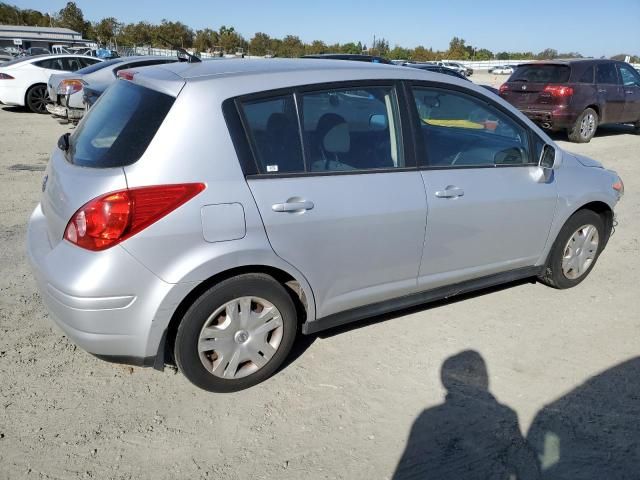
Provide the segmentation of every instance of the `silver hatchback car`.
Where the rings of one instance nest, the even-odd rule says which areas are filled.
[[[522,114],[489,91],[453,77],[407,68],[357,62],[271,59],[178,63],[135,70],[112,85],[71,135],[62,136],[52,154],[42,185],[42,198],[31,217],[28,230],[28,252],[42,296],[58,325],[78,345],[102,359],[159,368],[174,363],[193,384],[216,393],[241,390],[264,380],[277,370],[291,349],[298,331],[306,335],[367,317],[530,276],[559,289],[579,284],[594,266],[614,227],[614,208],[624,192],[621,178],[591,159],[564,152]]]

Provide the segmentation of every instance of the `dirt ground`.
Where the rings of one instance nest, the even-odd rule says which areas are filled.
[[[574,145],[557,136],[562,147],[591,156],[619,172],[626,184],[626,194],[618,209],[619,226],[591,275],[579,287],[561,292],[536,283],[522,283],[373,320],[299,342],[288,366],[270,380],[247,391],[223,395],[209,394],[192,387],[181,374],[104,363],[72,345],[53,324],[42,305],[25,258],[26,221],[39,199],[42,171],[58,136],[69,129],[50,118],[3,106],[0,110],[0,472],[0,478],[193,479],[383,479],[392,477],[402,456],[399,478],[418,478],[438,461],[441,475],[428,478],[465,478],[466,468],[492,470],[501,441],[526,451],[524,437],[537,449],[547,478],[638,478],[638,471],[626,468],[639,460],[640,339],[640,138],[625,127],[603,128],[589,145]],[[446,399],[440,371],[462,364],[467,374],[483,380],[482,363],[488,368],[488,393],[479,399],[452,392]],[[553,474],[576,458],[592,458],[591,475]],[[425,471],[410,466],[422,455],[434,460]],[[474,81],[499,85],[505,78],[476,75]],[[465,454],[475,449],[474,463],[465,461]],[[408,454],[402,457],[416,418]]]

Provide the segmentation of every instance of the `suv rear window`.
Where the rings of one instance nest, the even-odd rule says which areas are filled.
[[[102,168],[121,167],[135,163],[144,153],[175,101],[174,97],[119,79],[102,96],[92,108],[78,128],[70,138],[70,148],[68,152],[68,160],[74,164],[87,167]]]
[[[546,64],[541,65],[522,65],[516,70],[509,80],[511,82],[518,81],[536,83],[564,83],[568,82],[570,75],[570,70],[569,66],[564,65]]]

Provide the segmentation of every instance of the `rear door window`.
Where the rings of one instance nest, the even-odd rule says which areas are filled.
[[[62,71],[66,69],[61,58],[50,58],[33,63],[35,65],[42,68],[54,70],[58,70]]]
[[[640,86],[640,74],[636,70],[629,66],[623,65],[619,65],[620,74],[624,86]]]
[[[615,64],[611,63],[607,63],[598,65],[596,71],[598,84],[617,84],[619,83],[616,69]]]
[[[135,163],[144,153],[175,101],[174,97],[122,80],[119,80],[107,90],[89,112],[78,128],[70,138],[70,147],[67,157],[71,163],[81,166],[99,168],[121,167]]]
[[[570,67],[566,65],[548,64],[541,65],[522,65],[515,71],[509,81],[514,81],[536,83],[564,83],[568,82],[570,75]]]
[[[242,102],[241,108],[243,112],[245,127],[249,136],[259,172],[265,174],[292,173],[304,171],[304,166],[297,117],[293,95],[285,95],[266,99]]]
[[[303,136],[305,140],[310,172],[346,171],[405,167],[399,130],[399,119],[396,95],[393,87],[359,87],[355,89],[344,89],[306,93],[302,94]]]

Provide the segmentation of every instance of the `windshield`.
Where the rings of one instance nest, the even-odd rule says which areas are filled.
[[[80,74],[82,75],[92,73],[107,67],[114,64],[121,63],[123,59],[114,59],[109,61],[99,62],[91,65],[81,69],[75,72],[76,74]]]
[[[87,167],[102,168],[121,167],[135,163],[144,153],[172,106],[175,98],[171,96],[119,79],[109,88],[91,109],[70,139],[70,145],[67,157],[71,163]]]
[[[545,64],[547,65],[522,65],[516,70],[509,80],[512,82],[516,81],[540,83],[563,83],[568,82],[570,74],[570,70],[569,66],[565,65]]]

